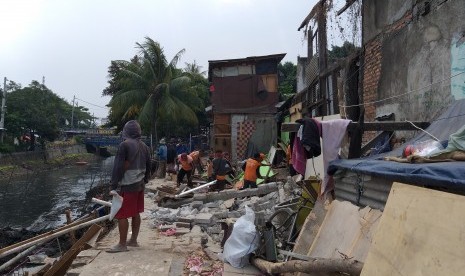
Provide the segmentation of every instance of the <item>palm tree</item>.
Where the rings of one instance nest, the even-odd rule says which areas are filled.
[[[138,56],[130,61],[116,61],[118,68],[115,78],[121,90],[114,95],[109,104],[112,116],[121,118],[122,122],[135,118],[138,118],[143,125],[149,125],[155,135],[155,139],[157,139],[157,123],[161,121],[168,121],[174,123],[198,124],[195,112],[203,108],[202,101],[191,91],[190,87],[191,79],[180,70],[175,67],[185,50],[179,51],[169,63],[159,43],[146,36],[144,44],[136,43],[136,46],[139,50]]]

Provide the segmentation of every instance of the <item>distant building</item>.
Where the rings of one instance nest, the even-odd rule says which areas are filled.
[[[276,144],[277,128],[275,117],[276,106],[279,101],[277,66],[286,54],[275,54],[277,55],[257,56],[238,59],[220,60],[209,60],[209,74],[211,102],[212,106],[206,109],[212,120],[212,124],[210,145],[215,150],[222,150],[230,153],[233,161],[240,160],[250,156],[255,152],[268,152],[271,145]]]

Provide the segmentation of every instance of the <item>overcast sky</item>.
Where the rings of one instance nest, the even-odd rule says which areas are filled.
[[[204,70],[208,70],[208,60],[239,58],[250,56],[287,53],[284,60],[296,63],[297,55],[306,56],[306,44],[302,42],[304,33],[296,31],[317,0],[130,0],[125,1],[119,0],[0,0],[0,74],[2,86],[4,77],[26,86],[33,80],[41,81],[45,75],[45,85],[70,103],[74,95],[79,98],[78,103],[89,108],[97,117],[105,117],[108,109],[96,107],[106,105],[110,98],[100,96],[107,83],[107,69],[112,60],[129,59],[136,53],[135,42],[143,42],[145,36],[151,37],[162,45],[169,59],[178,51],[185,48],[186,52],[178,65],[184,68],[184,63],[196,61]]]

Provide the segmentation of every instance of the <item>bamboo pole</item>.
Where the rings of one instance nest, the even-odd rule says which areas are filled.
[[[24,257],[28,255],[34,250],[38,248],[43,243],[39,243],[25,250],[17,255],[13,258],[6,262],[0,266],[0,272],[1,272],[15,263]]]
[[[17,247],[18,246],[37,240],[41,238],[60,231],[68,229],[72,227],[89,221],[93,219],[95,219],[91,217],[86,218],[61,227],[39,235],[29,239],[22,241],[6,247],[0,249],[0,254],[6,251]]]
[[[71,224],[73,222],[71,216],[71,212],[69,209],[65,211],[66,218],[67,222],[67,224]],[[71,243],[73,244],[77,241],[76,238],[75,233],[73,230],[71,233],[70,231],[70,235]]]
[[[198,190],[212,185],[216,183],[218,181],[216,180],[210,182],[197,187],[181,193],[177,195],[175,195],[175,198],[178,198],[193,192]]]
[[[110,214],[102,217],[88,221],[78,225],[73,226],[69,228],[47,235],[44,237],[28,242],[18,246],[19,245],[13,245],[13,248],[8,249],[6,248],[0,250],[0,258],[2,258],[9,255],[20,251],[24,249],[39,243],[40,242],[46,242],[60,236],[68,233],[72,231],[80,229],[93,224],[107,220],[110,218]]]
[[[112,205],[112,203],[110,202],[105,201],[95,198],[90,199],[92,200],[92,202],[99,204],[103,206],[106,206],[111,207]]]

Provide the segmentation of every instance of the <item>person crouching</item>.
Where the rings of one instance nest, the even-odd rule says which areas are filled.
[[[192,188],[193,186],[191,178],[192,177],[193,161],[192,157],[190,157],[187,153],[183,153],[178,156],[178,161],[180,165],[180,168],[177,177],[177,184],[179,187],[184,178],[184,176],[187,176],[187,182],[188,187]]]

